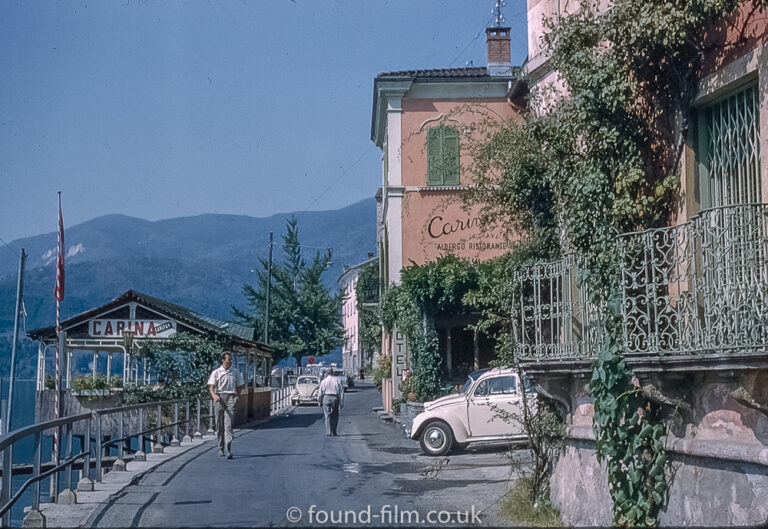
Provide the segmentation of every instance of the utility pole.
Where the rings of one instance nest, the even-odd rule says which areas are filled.
[[[19,317],[21,310],[21,304],[23,289],[23,278],[25,261],[27,256],[23,247],[20,256],[19,266],[17,288],[17,294],[15,307],[13,339],[12,348],[10,372],[10,378],[6,417],[6,432],[10,432],[12,428],[13,396],[15,381],[15,361],[18,338],[18,329]]]
[[[270,300],[270,293],[272,269],[273,238],[273,232],[270,232],[269,243],[268,273],[266,288],[265,324],[264,337],[264,343],[268,345],[269,343],[269,322]]]

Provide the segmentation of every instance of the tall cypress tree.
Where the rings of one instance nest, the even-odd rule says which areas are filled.
[[[290,217],[286,223],[286,234],[282,236],[282,261],[272,265],[272,279],[270,295],[270,344],[276,351],[276,358],[295,357],[299,363],[302,356],[326,354],[342,343],[343,330],[340,322],[341,296],[330,292],[322,283],[323,274],[328,270],[332,257],[332,251],[317,252],[309,266],[302,255],[297,219]],[[245,324],[256,328],[258,336],[263,339],[268,261],[261,258],[256,285],[243,284],[243,293],[246,299],[246,309],[233,308],[234,315]]]

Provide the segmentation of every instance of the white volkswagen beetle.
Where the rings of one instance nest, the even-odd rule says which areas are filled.
[[[291,404],[295,406],[308,402],[315,403],[317,402],[317,395],[320,382],[320,378],[318,376],[310,375],[300,375],[297,380],[295,388],[291,391]]]
[[[526,441],[526,435],[520,421],[514,419],[522,417],[521,388],[516,370],[511,368],[494,368],[481,370],[470,373],[468,379],[457,394],[451,394],[425,403],[424,410],[413,421],[410,438],[419,440],[421,448],[426,455],[437,456],[446,454],[453,448],[463,448],[471,442],[484,441]],[[534,400],[536,394],[528,393],[528,398]]]

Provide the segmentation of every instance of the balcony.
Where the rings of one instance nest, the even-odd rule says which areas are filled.
[[[519,308],[519,317],[516,327],[517,341],[515,353],[522,362],[538,361],[550,362],[588,360],[595,358],[601,338],[599,322],[600,314],[596,307],[590,303],[586,291],[577,287],[579,268],[575,255],[567,255],[560,260],[523,267],[515,273],[514,280],[518,282],[520,291]]]
[[[381,292],[385,290],[386,286],[383,280],[377,277],[367,277],[362,280],[361,289],[361,302],[366,306],[375,306],[379,304]]]
[[[679,225],[619,236],[621,256],[619,278],[622,294],[622,314],[626,355],[641,357],[707,357],[763,355],[768,352],[768,204],[746,204],[708,209]],[[586,293],[577,287],[578,261],[570,255],[557,262],[539,264],[521,269],[514,278],[521,286],[520,313],[517,323],[518,344],[516,350],[519,359],[525,363],[540,362],[588,361],[595,357],[600,343],[599,311],[588,303]]]

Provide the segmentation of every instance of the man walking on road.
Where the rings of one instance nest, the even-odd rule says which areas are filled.
[[[221,366],[214,370],[209,377],[208,384],[209,391],[214,402],[214,409],[220,456],[226,455],[227,459],[233,459],[231,445],[233,438],[233,421],[235,405],[239,390],[246,385],[243,376],[237,369],[232,369],[232,356],[230,352],[223,352],[221,356]]]
[[[336,373],[332,367],[328,372],[328,376],[321,381],[318,391],[318,404],[323,407],[325,422],[327,436],[337,436],[337,429],[339,418],[339,409],[343,406],[344,396],[343,385],[340,379],[336,375]]]

